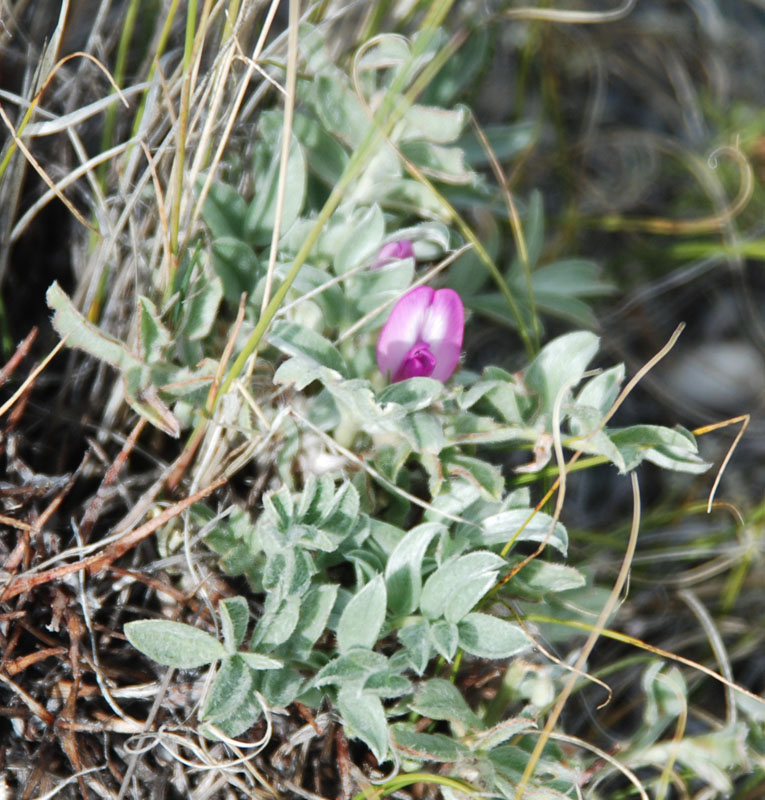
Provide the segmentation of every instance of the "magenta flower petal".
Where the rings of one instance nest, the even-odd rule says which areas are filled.
[[[398,371],[393,377],[394,382],[413,377],[431,377],[436,366],[436,359],[427,343],[421,342],[412,347],[406,355]]]
[[[410,291],[399,299],[380,333],[377,348],[377,361],[381,372],[394,382],[417,376],[429,376],[445,382],[456,369],[461,351],[464,329],[464,308],[459,295],[451,289],[434,290],[426,286],[420,286]]]
[[[430,286],[420,286],[408,292],[398,300],[380,334],[377,347],[377,362],[381,373],[392,378],[397,375],[409,351],[420,339],[419,335],[433,296],[435,292]]]
[[[390,242],[382,246],[377,256],[377,259],[372,268],[378,268],[395,260],[399,260],[414,257],[414,250],[411,241],[407,240],[400,240],[402,241]]]
[[[439,290],[435,293],[421,332],[422,341],[428,342],[436,360],[436,365],[431,377],[443,382],[447,380],[456,369],[462,348],[464,329],[464,306],[457,292],[449,288]]]

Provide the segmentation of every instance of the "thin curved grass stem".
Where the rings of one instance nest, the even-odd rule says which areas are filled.
[[[619,573],[607,600],[580,653],[574,666],[576,670],[581,670],[593,649],[608,619],[614,610],[628,578],[633,556],[635,552],[640,524],[640,499],[638,479],[634,472],[630,474],[633,497],[633,520],[626,550]],[[524,793],[552,731],[574,687],[578,676],[576,672],[571,672],[547,720],[540,737],[537,741],[516,790],[516,800],[522,800]]]
[[[730,660],[720,633],[717,629],[711,616],[705,607],[694,593],[687,589],[678,590],[678,595],[688,606],[696,617],[706,633],[722,674],[729,683],[726,687],[726,724],[733,725],[737,722],[737,710],[735,700],[731,686],[734,682]]]
[[[475,131],[489,160],[493,172],[501,188],[508,214],[508,218],[518,254],[524,272],[529,308],[531,314],[534,350],[538,351],[541,338],[541,326],[535,303],[534,292],[531,276],[531,269],[526,242],[518,210],[512,195],[508,181],[496,156],[482,128],[473,114],[471,120]]]
[[[544,21],[567,24],[599,24],[616,21],[624,17],[630,13],[636,4],[638,0],[627,0],[624,4],[611,11],[598,12],[584,11],[569,11],[535,7],[523,7],[505,11],[504,16],[517,19]]]
[[[624,633],[604,627],[599,633],[604,637],[630,645],[666,659],[671,660],[697,670],[718,681],[725,686],[759,703],[765,708],[765,699],[739,685],[700,663],[676,654]],[[542,624],[550,624],[561,625],[589,632],[593,631],[594,625],[585,622],[532,613],[524,615],[527,621]]]

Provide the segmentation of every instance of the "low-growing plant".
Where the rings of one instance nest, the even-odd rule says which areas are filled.
[[[640,796],[646,796],[634,771],[671,757],[703,774],[700,755],[708,745],[733,761],[746,731],[742,723],[679,743],[662,738],[670,721],[686,714],[687,684],[678,670],[651,663],[642,678],[647,702],[643,730],[622,758],[544,726],[570,677],[585,669],[553,657],[530,618],[565,624],[579,608],[596,617],[611,602],[585,571],[567,562],[569,536],[561,517],[566,476],[573,467],[609,464],[624,476],[644,462],[683,473],[707,471],[691,431],[652,424],[617,426],[617,412],[633,385],[623,364],[599,366],[599,337],[588,329],[569,332],[542,344],[543,321],[553,316],[585,327],[594,321],[588,299],[610,291],[589,259],[546,259],[542,194],[530,192],[515,223],[517,255],[509,259],[497,240],[475,234],[466,218],[467,207],[494,220],[507,209],[482,169],[494,145],[504,143],[506,158],[529,125],[494,129],[489,137],[469,131],[471,111],[455,101],[477,53],[458,49],[442,29],[426,27],[415,37],[377,36],[364,45],[346,70],[331,56],[319,28],[301,25],[294,109],[261,111],[251,152],[199,177],[193,187],[205,226],[191,226],[171,271],[138,298],[134,339],[120,342],[85,317],[56,283],[47,292],[59,335],[121,373],[123,398],[137,414],[171,436],[187,435],[187,464],[198,450],[194,486],[220,476],[257,482],[249,506],[231,494],[223,511],[199,502],[189,511],[188,530],[200,533],[224,573],[249,588],[218,603],[220,638],[194,624],[145,618],[124,625],[129,643],[159,664],[178,669],[210,668],[210,680],[198,710],[200,734],[236,746],[258,722],[294,703],[311,715],[329,707],[349,737],[362,743],[367,774],[393,791],[409,774],[439,783],[443,796],[537,797],[575,797],[589,780],[594,788],[620,774]],[[517,356],[477,371],[460,353],[478,316],[506,327]],[[499,687],[492,697],[473,690],[461,678],[482,664],[492,664]],[[537,498],[516,476],[535,476],[544,490]],[[706,769],[709,785],[720,787],[718,762]],[[192,547],[165,536],[163,547]]]

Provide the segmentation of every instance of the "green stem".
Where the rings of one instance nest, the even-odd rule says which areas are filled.
[[[398,790],[417,783],[428,783],[447,787],[462,793],[470,795],[476,792],[475,787],[456,779],[428,773],[409,773],[405,775],[398,775],[380,786],[373,796],[382,797],[389,795]],[[370,796],[365,790],[353,796],[352,800],[364,800]]]
[[[560,471],[557,465],[553,465],[545,468],[535,473],[518,475],[508,481],[509,486],[514,487],[526,485],[534,483],[546,478],[559,476]],[[609,463],[609,459],[604,456],[594,456],[581,459],[567,467],[567,473],[575,472],[593,467],[599,465]]]
[[[153,60],[146,80],[150,84],[158,66],[159,60],[163,53],[169,37],[172,24],[175,18],[178,8],[180,0],[172,0],[172,2],[163,26],[155,51]],[[135,137],[138,133],[145,109],[147,91],[143,95],[142,99],[135,117],[131,136]]]
[[[114,81],[119,88],[123,87],[124,83],[127,59],[140,5],[140,0],[130,0],[120,36],[114,69]],[[113,145],[117,116],[117,104],[113,104],[107,109],[101,148],[104,152]],[[108,162],[104,162],[99,169],[99,182],[103,187],[106,177],[106,173],[109,167]]]

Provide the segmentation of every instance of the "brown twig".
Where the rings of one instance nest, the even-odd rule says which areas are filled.
[[[7,663],[5,667],[5,671],[9,676],[13,676],[25,670],[31,666],[50,657],[62,655],[67,652],[66,647],[53,647],[36,651],[30,654],[19,657]]]
[[[77,562],[63,565],[40,573],[19,576],[9,583],[0,597],[2,602],[29,590],[71,574],[87,569],[93,575],[107,567],[165,524],[195,503],[211,494],[226,482],[226,478],[219,478],[213,484],[174,504],[149,521],[125,534],[101,552]]]
[[[82,518],[79,529],[82,542],[87,543],[92,529],[100,514],[105,498],[105,490],[116,481],[146,424],[146,418],[140,417],[116,458],[107,471],[95,495]]]
[[[200,608],[200,602],[169,584],[136,571],[110,565],[108,570],[119,577],[128,577],[135,581],[142,583],[159,593],[164,594],[172,598],[177,602],[187,606],[194,612],[200,611],[203,617],[208,610],[206,606]]]
[[[28,354],[37,336],[39,329],[35,326],[17,347],[14,353],[6,364],[0,370],[0,387],[2,387],[21,362]]]
[[[31,712],[47,725],[52,725],[56,718],[43,706],[16,683],[0,672],[0,681],[10,688],[24,703],[29,708]]]

